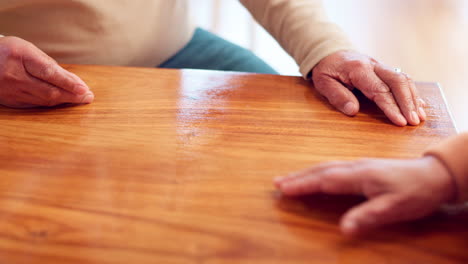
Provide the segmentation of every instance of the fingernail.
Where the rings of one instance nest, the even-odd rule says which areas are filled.
[[[407,124],[407,121],[405,117],[403,115],[399,114],[398,113],[397,119],[399,120],[397,120],[399,124],[399,125],[404,126],[408,125]]]
[[[427,116],[426,113],[422,107],[419,107],[418,110],[420,116],[422,120],[426,120]]]
[[[357,225],[355,221],[350,220],[346,220],[343,224],[342,229],[343,232],[347,234],[352,234],[356,232],[358,226]]]
[[[355,104],[351,102],[347,102],[349,103],[346,103],[343,109],[343,112],[347,115],[353,115],[355,112]]]
[[[89,88],[86,86],[79,84],[81,85],[76,85],[73,90],[73,93],[80,95],[84,94],[89,91]]]
[[[420,122],[420,120],[418,114],[414,111],[412,111],[411,114],[411,118],[413,122],[414,125],[418,125]]]
[[[88,93],[90,94],[87,94],[84,98],[81,103],[86,104],[91,103],[94,99],[94,95],[92,93]]]

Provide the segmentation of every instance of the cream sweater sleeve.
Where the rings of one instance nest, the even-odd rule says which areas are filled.
[[[468,133],[464,133],[457,136],[451,137],[437,145],[428,149],[425,153],[425,155],[431,155],[436,157],[443,162],[450,172],[456,184],[457,188],[457,202],[468,202]]]
[[[352,49],[352,45],[345,35],[338,26],[330,22],[327,18],[320,0],[240,0],[243,5],[249,10],[252,15],[280,44],[295,60],[300,67],[301,74],[306,78],[313,67],[323,58],[339,50],[347,50]]]

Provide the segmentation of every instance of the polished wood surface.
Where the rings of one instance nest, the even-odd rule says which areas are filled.
[[[68,65],[67,69],[78,74],[93,88],[97,99],[91,105],[22,110],[0,108],[1,127],[0,132],[0,263],[305,263],[468,263],[467,216],[463,213],[456,214],[443,212],[424,220],[390,227],[356,240],[347,239],[340,234],[337,225],[340,215],[361,199],[352,197],[311,196],[298,199],[286,199],[277,193],[272,184],[273,178],[323,161],[367,157],[418,157],[426,147],[456,132],[438,87],[431,83],[418,83],[424,99],[428,102],[428,121],[417,127],[394,127],[373,104],[364,100],[361,113],[352,119],[333,110],[302,78],[252,74]]]

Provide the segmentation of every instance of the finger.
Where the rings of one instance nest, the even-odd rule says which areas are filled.
[[[398,196],[386,195],[381,195],[373,198],[349,210],[342,218],[340,223],[340,227],[343,233],[351,236],[365,233],[371,230],[384,225],[396,222],[400,220],[399,212],[399,208],[396,207]]]
[[[84,86],[88,88],[89,89],[90,89],[84,81],[77,75],[67,70],[62,67],[60,67],[64,70],[65,74],[69,75],[70,78],[76,82],[79,83]]]
[[[390,89],[395,98],[399,108],[405,117],[409,124],[414,125],[418,125],[420,122],[419,116],[417,113],[417,108],[415,104],[415,99],[413,98],[413,94],[411,90],[411,85],[408,79],[404,74],[396,72],[395,70],[391,68],[381,64],[375,64],[374,70],[377,75]]]
[[[359,70],[354,72],[350,77],[352,84],[361,91],[362,91],[364,95],[376,103],[377,105],[391,121],[395,124],[399,126],[403,126],[407,125],[407,120],[402,114],[399,108],[389,87],[372,71]]]
[[[404,74],[407,79],[410,86],[410,89],[412,96],[415,107],[416,105],[418,115],[421,121],[423,121],[427,119],[427,116],[425,111],[424,108],[426,105],[423,99],[421,99],[417,88],[414,81],[413,81],[409,75],[405,74]]]
[[[435,210],[438,207],[428,204],[427,206],[426,201],[420,202],[414,200],[403,194],[387,194],[372,198],[368,201],[349,210],[342,218],[340,225],[342,232],[347,235],[355,235],[365,233],[382,226],[404,221],[413,220],[426,216]]]
[[[362,179],[360,170],[355,168],[352,163],[343,163],[341,166],[325,167],[314,172],[293,178],[280,184],[279,187],[282,193],[288,196],[294,196],[317,193],[338,194],[362,194]]]
[[[47,96],[48,97],[42,98],[44,99],[43,104],[45,106],[54,106],[66,103],[79,104],[88,104],[94,101],[94,94],[91,92],[79,95],[71,93],[65,90],[54,87],[55,89],[51,87]]]
[[[91,103],[94,99],[94,94],[90,91],[84,94],[74,94],[53,85],[38,79],[31,78],[31,85],[25,90],[35,98],[34,103],[33,100],[27,101],[29,103],[42,106],[53,106],[65,103],[77,103],[75,104],[84,103]]]
[[[83,81],[79,80],[74,76],[64,69],[54,61],[49,58],[45,58],[39,56],[33,57],[25,58],[23,62],[25,68],[28,73],[36,78],[40,79],[72,93],[81,95],[89,92],[89,88]]]
[[[322,95],[327,98],[331,105],[332,105],[340,111],[347,115],[352,116],[356,115],[359,110],[359,103],[357,99],[351,91],[345,87],[338,81],[331,77],[324,75],[318,75],[317,77],[313,77],[314,85],[316,90]]]
[[[323,170],[327,168],[334,167],[342,166],[347,162],[343,161],[332,161],[328,162],[324,162],[314,166],[295,172],[291,173],[286,176],[277,177],[273,180],[277,188],[279,185],[285,182],[290,181],[296,179],[294,178],[303,177],[312,174],[318,171]]]

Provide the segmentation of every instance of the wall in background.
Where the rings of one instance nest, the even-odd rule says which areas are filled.
[[[401,68],[416,80],[438,82],[442,85],[459,130],[468,132],[468,0],[355,0],[351,1],[335,0],[323,0],[325,6],[331,20],[340,25],[350,37],[357,49],[372,56],[389,65]],[[194,18],[198,24],[231,41],[250,49],[281,73],[287,75],[299,75],[296,64],[268,34],[265,30],[255,23],[248,13],[237,0],[190,0]]]

